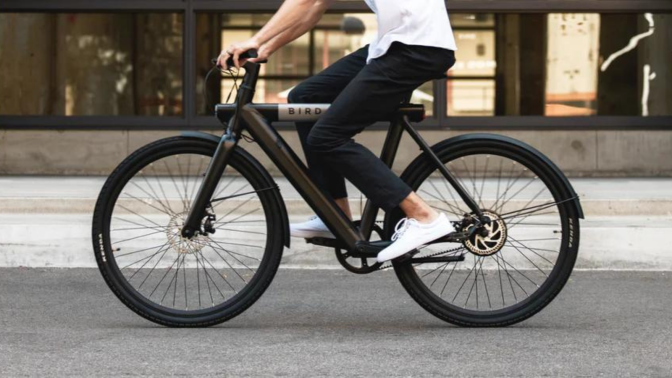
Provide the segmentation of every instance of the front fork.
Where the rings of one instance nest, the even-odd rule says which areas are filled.
[[[217,186],[225,170],[231,155],[238,142],[238,138],[234,134],[229,131],[222,137],[209,165],[204,178],[187,217],[181,233],[183,237],[190,238],[196,235],[197,232],[201,232],[201,223],[206,214],[206,210]]]
[[[226,133],[222,137],[209,165],[205,175],[204,180],[191,207],[181,233],[183,237],[192,238],[197,232],[201,232],[201,223],[206,214],[206,209],[209,204],[220,179],[224,172],[231,155],[238,142],[241,130],[239,114],[243,106],[252,101],[255,91],[256,85],[260,70],[260,66],[258,63],[246,62],[244,66],[246,73],[236,97],[236,112],[233,117],[229,120]]]

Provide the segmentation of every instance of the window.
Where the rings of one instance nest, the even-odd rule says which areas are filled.
[[[494,114],[495,106],[495,72],[496,64],[495,17],[491,14],[451,14],[450,19],[458,49],[456,53],[456,64],[447,72],[448,78],[446,85],[448,114],[452,116],[489,116]]]
[[[516,115],[561,116],[672,116],[672,14],[640,14],[554,13],[543,14],[452,15],[458,47],[456,66],[448,72],[447,91],[447,114],[454,116]]]
[[[182,14],[85,13],[57,14],[35,13],[0,13],[0,115],[52,115],[67,116],[100,115],[179,115],[183,113],[182,100]]]
[[[211,66],[210,62],[229,42],[249,37],[267,22],[282,1],[210,1],[202,0],[121,2],[114,0],[31,2],[5,1],[0,10],[0,128],[82,128],[219,129],[209,103],[224,102],[234,82],[229,77],[214,77],[206,84],[203,79]],[[498,5],[501,13],[473,11],[470,6],[487,9],[472,1],[449,2],[450,19],[458,45],[456,65],[447,73],[448,78],[424,84],[413,93],[411,102],[425,104],[429,117],[423,125],[458,128],[530,127],[643,128],[668,129],[672,118],[672,2],[661,2],[646,13],[653,1],[624,0],[607,4],[596,0],[584,2],[553,2],[555,14],[541,9],[535,0],[512,0]],[[375,17],[362,1],[342,0],[324,16],[316,28],[274,54],[263,68],[255,102],[285,102],[291,89],[345,55],[369,43],[377,34]]]

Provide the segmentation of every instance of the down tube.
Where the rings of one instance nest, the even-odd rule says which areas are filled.
[[[241,110],[241,116],[247,129],[269,157],[278,167],[320,218],[322,219],[332,232],[343,240],[350,250],[356,250],[356,244],[364,240],[359,232],[331,198],[325,195],[322,191],[310,178],[306,167],[291,148],[290,148],[275,129],[268,125],[260,113],[251,106],[247,105]]]

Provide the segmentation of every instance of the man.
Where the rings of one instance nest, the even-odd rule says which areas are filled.
[[[351,138],[373,122],[389,118],[403,101],[409,97],[415,89],[425,82],[445,76],[445,72],[454,64],[455,42],[443,0],[364,0],[377,15],[378,35],[372,43],[344,57],[323,71],[300,84],[290,92],[289,101],[295,103],[332,103],[330,107],[316,124],[297,123],[297,128],[312,177],[335,201],[348,217],[352,219],[344,179],[348,179],[370,200],[386,212],[398,207],[408,216],[396,225],[392,243],[378,254],[378,262],[391,260],[452,232],[453,228],[445,213],[438,213],[423,201],[372,152]],[[245,62],[238,59],[243,52],[257,48],[259,56],[251,61],[264,60],[279,48],[299,37],[315,26],[333,0],[286,0],[271,19],[252,39],[231,45],[220,54],[218,62],[222,67],[230,56],[238,68]],[[291,235],[299,237],[335,237],[318,217],[313,217],[307,222],[291,225]]]

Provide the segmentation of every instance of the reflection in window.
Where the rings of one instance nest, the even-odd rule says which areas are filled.
[[[318,73],[341,58],[351,53],[368,44],[375,38],[377,31],[377,27],[375,15],[371,14],[346,14],[337,16],[341,19],[338,25],[333,25],[333,17],[324,24],[321,21],[314,33],[314,72]],[[345,22],[349,25],[354,25],[359,24],[364,29],[347,30],[343,30]],[[349,23],[350,19],[353,23]]]
[[[495,84],[493,80],[450,80],[447,82],[448,114],[454,116],[488,116],[494,113]]]
[[[450,20],[453,27],[458,50],[456,54],[456,63],[447,73],[449,79],[446,84],[447,94],[447,110],[449,115],[456,116],[488,116],[494,114],[495,106],[495,74],[497,65],[495,57],[496,53],[495,29],[494,14],[450,14]]]
[[[182,113],[182,16],[178,14],[104,14],[81,13],[68,14],[5,13],[0,16],[0,114],[7,115],[177,115]]]
[[[494,30],[470,30],[461,29],[454,32],[456,41],[458,45],[459,57],[455,64],[450,70],[448,74],[453,77],[477,76],[490,77],[494,77],[496,65],[495,54],[495,34]]]
[[[447,94],[448,115],[532,115],[563,116],[620,115],[637,116],[672,115],[672,14],[531,14],[497,14],[492,17],[474,16],[470,24],[468,15],[451,15],[451,21],[454,26],[458,48],[456,66],[448,72]],[[493,21],[477,27],[478,18]]]
[[[566,116],[595,115],[597,110],[596,97],[597,91],[600,18],[598,14],[549,14],[548,18],[547,51],[547,70],[545,115],[554,116]]]
[[[259,103],[287,103],[287,98],[292,88],[300,83],[300,80],[274,79],[259,79],[257,85],[254,97],[252,102]],[[229,102],[234,101],[235,91],[233,87],[233,80],[227,79],[222,81],[221,91],[220,95],[224,102],[227,98],[233,88],[233,93]],[[240,85],[240,81],[239,79],[238,85]]]

